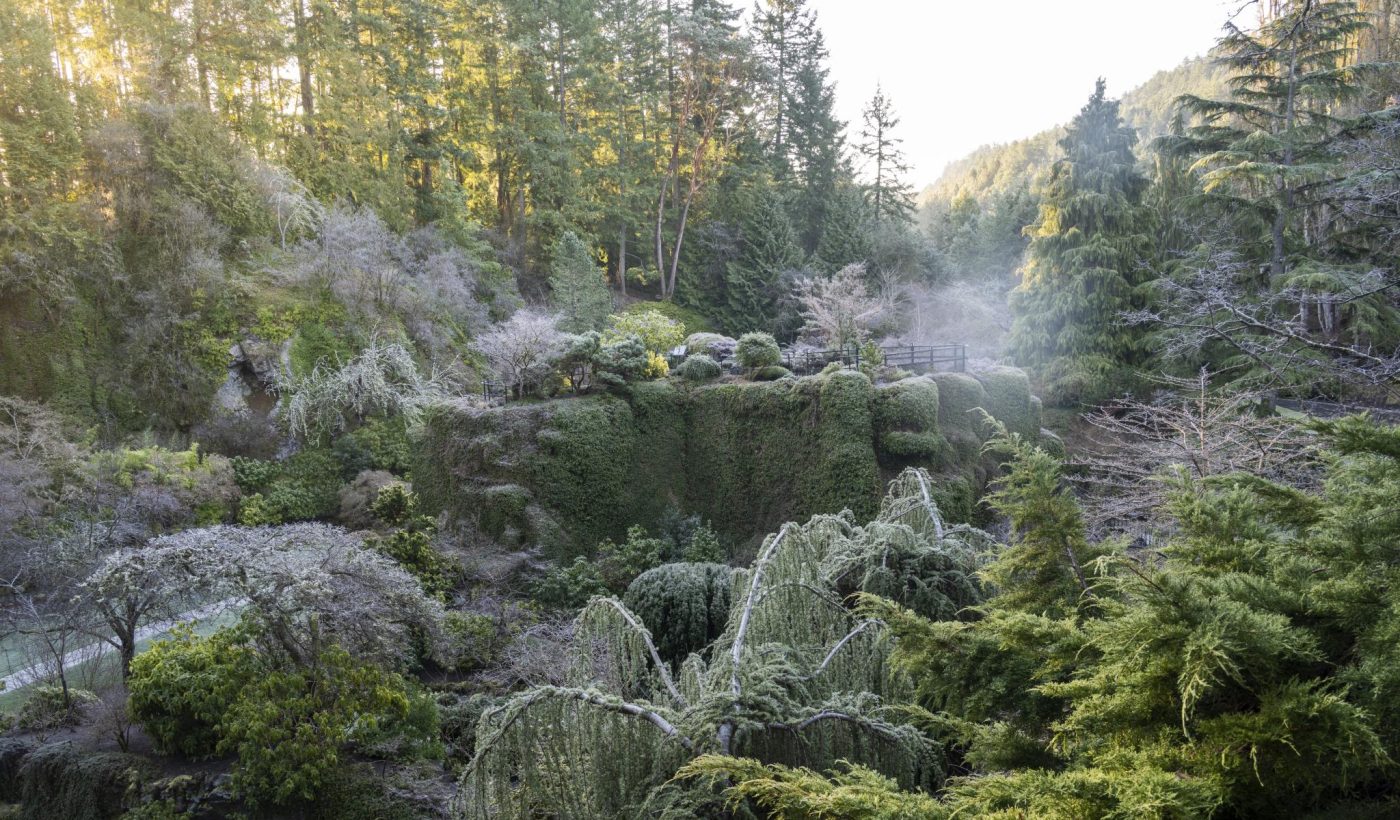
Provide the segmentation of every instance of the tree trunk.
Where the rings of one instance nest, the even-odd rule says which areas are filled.
[[[303,111],[303,128],[308,136],[314,136],[314,100],[312,80],[312,66],[307,29],[308,24],[305,14],[304,0],[294,0],[294,36],[298,68],[301,103]]]

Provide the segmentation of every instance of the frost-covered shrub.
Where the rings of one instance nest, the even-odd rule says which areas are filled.
[[[651,362],[648,352],[640,339],[635,336],[628,336],[615,342],[603,345],[596,356],[594,362],[596,377],[610,386],[619,386],[624,383],[637,380],[644,377]]]
[[[751,370],[777,365],[781,362],[782,354],[777,342],[770,334],[762,333],[747,333],[739,339],[735,351],[735,355],[740,365]]]
[[[705,354],[701,353],[689,355],[677,369],[676,373],[687,381],[699,383],[712,380],[719,377],[722,371],[721,367],[713,358]]]
[[[549,374],[551,363],[563,353],[569,337],[558,328],[558,316],[527,310],[516,311],[510,319],[497,325],[477,339],[476,347],[485,359],[493,376],[503,382],[518,397],[538,387]]]
[[[371,508],[377,500],[382,489],[400,482],[396,476],[385,471],[367,470],[357,475],[355,480],[341,488],[339,495],[340,502],[339,521],[350,529],[368,529],[376,526],[377,518]]]
[[[624,604],[646,624],[663,659],[677,664],[693,652],[699,651],[722,634],[728,619],[731,601],[731,567],[716,563],[673,563],[660,566],[641,574],[629,585],[623,598]]]

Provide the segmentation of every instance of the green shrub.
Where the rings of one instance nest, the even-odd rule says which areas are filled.
[[[711,356],[698,352],[687,357],[677,369],[676,373],[687,381],[698,383],[709,381],[719,377],[723,371],[721,367]]]
[[[766,333],[747,333],[739,338],[735,353],[736,357],[742,367],[751,370],[778,365],[781,361],[782,355],[778,344],[774,337]]]
[[[374,417],[351,432],[336,439],[332,450],[341,467],[341,475],[347,480],[365,470],[381,470],[401,475],[409,472],[412,455],[412,447],[406,423],[402,417],[390,418]]]
[[[761,367],[751,373],[751,378],[756,381],[774,381],[793,376],[792,372],[783,366],[777,365]]]
[[[489,666],[494,662],[500,649],[501,637],[496,618],[489,615],[456,611],[446,612],[443,626],[444,658],[447,665],[457,672],[470,673]]]
[[[604,583],[613,593],[621,593],[632,580],[642,573],[660,564],[668,551],[668,544],[661,539],[650,537],[645,528],[635,525],[628,529],[627,538],[618,545],[609,540],[599,544],[595,560]]]
[[[295,454],[280,464],[277,472],[270,482],[260,486],[259,492],[244,498],[240,504],[238,521],[246,526],[268,525],[329,517],[337,512],[340,504],[341,466],[332,451],[321,448],[309,448]],[[244,464],[249,476],[265,474],[265,468]]]
[[[710,319],[699,312],[689,307],[683,306],[674,301],[637,301],[627,306],[622,312],[626,314],[636,312],[657,312],[678,323],[684,327],[687,332],[692,334],[716,330]]]
[[[928,378],[910,378],[879,389],[876,394],[875,419],[881,458],[899,464],[914,460],[932,460],[940,456],[946,444],[938,426],[939,396],[937,384]]]
[[[235,457],[230,460],[238,487],[245,493],[253,493],[265,487],[282,474],[282,469],[280,464],[274,461],[241,457]]]
[[[536,582],[532,591],[533,599],[548,609],[568,611],[580,609],[594,595],[607,595],[609,591],[598,566],[580,555],[570,564],[547,571],[543,577]]]
[[[648,369],[651,359],[645,346],[637,336],[631,335],[611,343],[603,345],[594,359],[595,379],[609,386],[617,387],[629,382],[641,379]]]
[[[314,667],[265,670],[246,685],[219,722],[219,752],[236,754],[238,759],[232,773],[232,790],[254,806],[316,800],[322,787],[337,774],[345,748],[387,744],[426,748],[437,736],[436,713],[429,699],[411,690],[402,676],[354,660],[341,648],[332,645],[321,652]]]
[[[219,739],[217,727],[230,706],[257,672],[254,654],[237,630],[221,630],[206,638],[198,637],[188,625],[175,628],[170,638],[158,641],[133,659],[128,687],[130,693],[129,708],[132,718],[142,724],[158,752],[197,758],[213,755]]]
[[[649,306],[643,309],[635,309],[610,316],[608,328],[602,335],[602,344],[609,344],[623,340],[631,336],[637,336],[647,351],[664,354],[682,343],[686,333],[686,326]]]
[[[63,687],[56,685],[37,685],[29,688],[29,695],[20,710],[16,720],[17,728],[28,731],[44,730],[76,725],[81,722],[85,708],[98,701],[97,695],[89,691],[70,687],[65,694]]]
[[[1025,372],[1016,368],[998,367],[976,374],[987,395],[986,409],[995,418],[1005,424],[1008,430],[1033,439],[1038,434],[1040,424],[1033,407],[1029,380]]]
[[[728,621],[731,598],[731,567],[713,563],[671,563],[654,568],[638,576],[628,587],[623,597],[625,605],[646,624],[662,657],[670,663],[680,663],[691,653],[700,651],[722,633]]]

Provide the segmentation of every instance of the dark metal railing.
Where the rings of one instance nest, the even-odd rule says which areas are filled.
[[[897,345],[880,347],[881,363],[889,366],[910,368],[944,366],[948,369],[959,372],[965,371],[967,357],[965,344],[946,344],[942,345]],[[784,353],[783,364],[789,369],[799,373],[817,372],[835,361],[847,366],[860,367],[863,355],[859,348],[794,352]]]

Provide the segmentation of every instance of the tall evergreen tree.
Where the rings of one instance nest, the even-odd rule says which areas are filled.
[[[566,232],[557,243],[551,268],[550,283],[553,305],[561,314],[560,329],[574,334],[600,329],[612,309],[612,296],[590,250],[574,232]]]
[[[913,203],[912,189],[902,177],[908,170],[901,146],[903,139],[893,135],[900,122],[895,113],[892,102],[884,93],[882,88],[877,87],[876,93],[863,109],[863,125],[857,150],[866,160],[869,172],[874,176],[866,191],[873,219],[877,222],[908,222],[912,219]]]
[[[781,274],[796,268],[803,258],[793,230],[776,189],[770,185],[758,185],[746,192],[746,203],[739,226],[739,257],[726,265],[726,328],[736,334],[757,330],[768,330],[773,321]]]
[[[775,171],[781,179],[788,172],[791,146],[793,108],[802,89],[800,73],[805,66],[819,63],[825,59],[825,48],[812,10],[807,7],[807,0],[756,0],[752,14],[752,26],[755,51],[760,65],[758,103],[764,143],[776,163]]]
[[[1213,100],[1185,94],[1178,102],[1202,121],[1183,135],[1162,138],[1163,150],[1196,158],[1195,169],[1202,172],[1205,193],[1223,206],[1223,210],[1257,221],[1240,226],[1244,235],[1258,233],[1268,242],[1259,252],[1276,278],[1286,273],[1294,256],[1310,245],[1318,245],[1329,234],[1322,211],[1335,206],[1336,188],[1331,185],[1341,173],[1342,158],[1336,149],[1343,134],[1368,125],[1366,117],[1346,118],[1337,114],[1346,104],[1358,99],[1365,89],[1359,79],[1380,69],[1380,65],[1354,61],[1357,38],[1370,28],[1366,17],[1351,0],[1285,0],[1258,31],[1246,32],[1232,23],[1217,46],[1218,62],[1231,71],[1231,99]]]
[[[1134,154],[1135,132],[1121,121],[1118,102],[1106,99],[1104,81],[1099,79],[1095,91],[1058,143],[1066,155],[1052,167],[1037,222],[1028,229],[1032,240],[1020,284],[1010,296],[1014,318],[1008,346],[1019,365],[1037,368],[1046,385],[1045,398],[1060,404],[1099,400],[1126,386],[1127,368],[1141,360],[1143,349],[1141,335],[1125,325],[1119,314],[1139,306],[1143,264],[1150,243],[1142,201],[1148,182],[1137,169]]]
[[[863,264],[869,260],[872,249],[867,208],[860,192],[853,183],[847,182],[838,186],[826,209],[821,227],[820,236],[813,258],[813,264],[827,273],[832,273],[852,264]]]
[[[828,208],[840,179],[843,161],[845,123],[835,117],[835,88],[828,79],[828,70],[819,59],[809,59],[798,69],[797,86],[788,115],[788,154],[796,187],[791,199],[790,213],[804,251],[811,254],[816,249]]]

